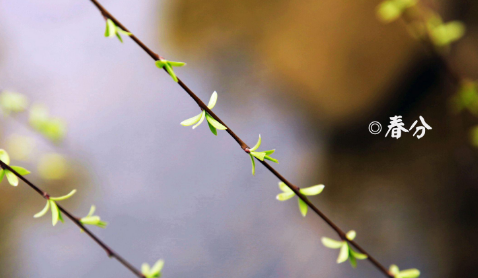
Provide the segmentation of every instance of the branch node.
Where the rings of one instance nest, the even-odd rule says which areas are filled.
[[[48,193],[47,192],[43,192],[43,197],[48,200],[50,199],[50,197]]]
[[[246,147],[242,149],[244,150],[244,151],[249,154],[251,152],[249,148],[247,147]]]

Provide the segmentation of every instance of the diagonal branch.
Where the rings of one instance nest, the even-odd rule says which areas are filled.
[[[313,204],[309,201],[307,197],[300,193],[300,188],[294,185],[285,178],[265,161],[257,160],[274,175],[283,182],[322,219],[335,231],[342,240],[346,240],[361,252],[368,256],[368,260],[381,272],[387,277],[393,277],[383,265],[382,265],[373,257],[355,242],[348,239],[343,231]],[[226,130],[229,134],[240,146],[247,154],[249,151],[249,147],[239,136],[235,134],[229,126],[228,126],[212,111],[207,106],[185,83],[178,78],[178,83],[186,92],[198,105],[201,109],[205,111],[222,124],[228,128]],[[111,19],[116,25],[125,31],[132,33],[111,14],[96,0],[90,0],[99,10],[105,19]],[[154,52],[133,34],[129,37],[136,43],[155,61],[159,60],[160,56]]]
[[[65,214],[68,218],[82,230],[94,241],[101,247],[106,251],[107,255],[111,258],[115,258],[123,265],[132,272],[139,278],[144,278],[143,274],[131,264],[118,254],[109,247],[80,222],[79,218],[75,217],[69,212],[61,206],[57,205],[60,211]],[[49,194],[41,189],[25,178],[17,172],[11,167],[0,160],[0,167],[11,172],[28,185],[44,198],[48,200],[49,198]]]

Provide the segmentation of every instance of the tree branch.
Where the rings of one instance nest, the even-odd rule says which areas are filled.
[[[387,277],[393,277],[383,265],[382,265],[367,252],[355,242],[347,239],[344,232],[322,212],[307,199],[307,197],[301,194],[298,187],[291,183],[265,161],[257,160],[274,175],[283,182],[322,219],[336,232],[341,239],[349,242],[361,252],[367,255],[370,262],[381,272]],[[205,111],[222,124],[227,127],[227,131],[232,138],[236,141],[245,152],[249,151],[248,145],[238,136],[233,132],[231,128],[224,123],[214,112],[209,109],[205,103],[201,101],[191,89],[182,81],[178,77],[178,83],[198,105],[201,109]],[[102,15],[107,19],[111,19],[115,24],[126,32],[131,32],[111,14],[96,0],[90,0],[99,10]],[[154,52],[133,34],[130,36],[132,40],[140,46],[152,59],[156,61],[160,59],[160,56]]]
[[[82,230],[94,241],[106,251],[107,255],[111,258],[115,258],[123,265],[132,272],[139,278],[144,278],[144,275],[136,268],[108,246],[96,236],[87,228],[80,222],[79,218],[75,217],[69,212],[61,206],[57,204],[59,210],[63,213],[75,224]],[[48,200],[49,198],[49,194],[41,189],[25,178],[17,172],[11,167],[0,160],[0,167],[11,172],[28,185],[44,198]]]

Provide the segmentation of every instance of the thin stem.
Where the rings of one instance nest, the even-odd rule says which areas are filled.
[[[300,193],[299,188],[291,183],[265,161],[257,160],[263,165],[280,180],[283,182],[321,218],[336,232],[341,239],[346,240],[363,253],[367,255],[372,264],[387,277],[393,277],[383,265],[382,265],[367,252],[355,242],[347,239],[344,232],[333,222],[303,195]],[[238,143],[243,150],[247,152],[249,149],[248,145],[237,135],[232,130],[229,126],[228,126],[212,111],[207,106],[185,83],[178,78],[178,83],[198,105],[201,109],[205,111],[222,124],[227,127],[227,131],[232,138]],[[99,10],[103,17],[111,19],[117,26],[126,31],[132,33],[112,15],[96,0],[90,0]],[[131,39],[139,45],[150,57],[156,61],[159,60],[159,55],[154,52],[149,48],[140,40],[134,35],[130,35]]]
[[[57,204],[60,211],[65,215],[82,230],[94,241],[106,251],[107,255],[111,258],[115,258],[138,277],[144,278],[144,275],[136,268],[108,246],[102,241],[80,222],[79,218],[75,217],[69,212],[61,206]],[[0,160],[0,167],[11,172],[28,185],[44,198],[47,199],[49,198],[49,194],[38,187],[17,172],[11,167]]]

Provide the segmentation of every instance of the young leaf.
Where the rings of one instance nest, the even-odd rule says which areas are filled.
[[[350,248],[350,250],[351,256],[352,256],[357,259],[362,260],[364,260],[368,258],[368,256],[364,254],[356,252]]]
[[[10,161],[10,158],[8,154],[5,150],[1,149],[0,150],[0,160],[6,164],[9,165]]]
[[[292,192],[285,192],[281,193],[276,196],[276,199],[280,201],[285,201],[293,197],[294,197],[295,193],[291,191]]]
[[[209,123],[217,129],[222,130],[226,130],[227,128],[216,120],[211,116],[210,115],[206,113],[206,118]]]
[[[337,249],[342,247],[342,245],[346,244],[342,241],[337,241],[326,237],[322,237],[322,241],[323,245],[329,248],[333,249]]]
[[[48,200],[45,206],[41,211],[34,215],[34,218],[38,218],[44,216],[48,211],[50,207],[50,201]]]
[[[110,38],[114,36],[116,32],[116,26],[112,20],[108,18],[106,21],[106,24],[105,37],[110,37]]]
[[[202,113],[198,114],[198,115],[183,121],[183,122],[180,123],[181,125],[186,126],[190,126],[195,124],[201,119],[202,115]]]
[[[143,263],[141,268],[142,274],[146,276],[149,275],[150,271],[150,267],[149,264],[145,263]]]
[[[323,185],[314,185],[316,186],[307,187],[309,188],[304,188],[300,189],[300,192],[304,195],[311,196],[320,194],[323,190],[325,186]]]
[[[204,120],[206,116],[206,112],[204,111],[202,111],[200,119],[193,127],[193,129],[197,128]]]
[[[354,230],[350,230],[352,231],[347,232],[346,236],[348,240],[354,241],[352,240],[354,240],[356,236],[356,232]]]
[[[301,213],[303,217],[305,217],[307,213],[308,209],[308,207],[306,203],[302,200],[300,198],[296,198],[298,199],[298,205]]]
[[[217,136],[217,132],[216,128],[212,125],[211,124],[208,120],[207,123],[208,121],[208,125],[212,133]]]
[[[250,152],[251,155],[262,161],[263,161],[266,155],[264,154],[266,153],[260,152]]]
[[[76,193],[76,189],[72,190],[69,194],[59,197],[50,197],[50,200],[56,201],[60,201],[65,200],[69,198],[75,194]]]
[[[164,260],[158,260],[151,269],[150,272],[153,275],[158,275],[152,277],[159,277],[160,274],[162,269],[164,266]]]
[[[255,162],[254,158],[250,153],[250,157],[252,165],[252,174],[255,175]]]
[[[12,172],[8,170],[5,170],[5,174],[9,183],[13,186],[17,186],[19,182],[19,180],[17,176]]]
[[[278,160],[267,155],[266,156],[265,154],[264,159],[271,161],[275,163],[279,163]],[[265,152],[262,153],[267,154]]]
[[[348,259],[349,255],[349,247],[346,243],[342,245],[340,250],[339,255],[337,259],[337,263],[342,263],[346,261]]]
[[[293,194],[293,192],[284,182],[280,182],[278,183],[280,190],[282,190],[284,192],[289,193],[287,192],[292,192]]]
[[[208,106],[208,108],[212,110],[215,106],[217,101],[218,95],[216,91],[214,91],[212,95],[211,96],[211,97],[207,106]]]
[[[256,150],[260,147],[261,143],[261,135],[259,135],[259,138],[255,146],[249,150],[252,152]]]
[[[355,268],[357,267],[357,262],[355,257],[349,254],[349,261],[352,267]],[[349,248],[349,252],[351,249],[352,248]]]
[[[27,175],[31,173],[30,172],[24,168],[17,166],[11,166],[11,168],[17,172],[19,174],[23,176],[23,175]]]
[[[49,200],[52,214],[52,224],[54,227],[57,223],[60,217],[60,212],[57,205],[56,205],[55,201],[51,200]]]

